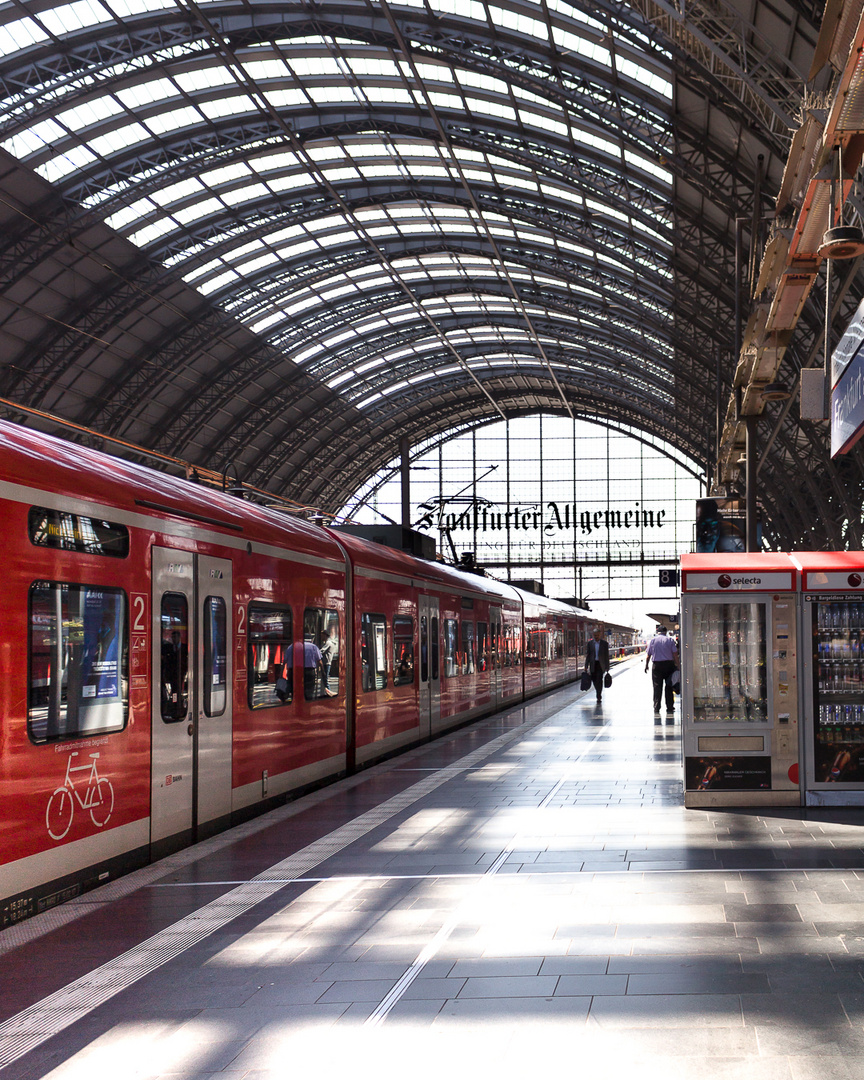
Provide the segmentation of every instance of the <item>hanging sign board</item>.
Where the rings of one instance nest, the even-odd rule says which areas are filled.
[[[863,299],[854,316],[832,355],[830,420],[831,424],[831,454],[833,458],[847,453],[864,434],[864,301]]]

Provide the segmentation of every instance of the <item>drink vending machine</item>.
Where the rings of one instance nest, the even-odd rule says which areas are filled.
[[[802,714],[805,719],[802,744],[804,767],[802,781],[804,805],[864,805],[864,551],[793,553],[792,558],[800,567],[800,608],[802,641],[808,644],[803,650],[802,691]]]
[[[799,729],[798,567],[783,553],[684,554],[681,559],[682,617],[682,725],[686,806],[794,806],[800,804]]]

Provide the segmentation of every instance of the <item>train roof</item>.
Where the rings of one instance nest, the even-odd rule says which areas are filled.
[[[0,421],[0,481],[24,488],[35,505],[44,491],[68,500],[70,512],[87,513],[86,502],[115,510],[171,522],[173,534],[199,534],[203,528],[260,544],[286,546],[303,554],[344,562],[339,547],[325,531],[305,521],[211,488],[5,421]]]

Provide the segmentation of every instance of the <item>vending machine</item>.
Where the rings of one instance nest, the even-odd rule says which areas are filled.
[[[799,570],[790,556],[782,553],[689,554],[681,557],[682,619],[681,663],[682,669],[682,728],[686,806],[798,806],[801,801],[799,770],[798,587]]]
[[[804,804],[814,806],[864,805],[864,551],[795,553],[791,556],[800,569],[801,584],[802,698],[804,769]]]

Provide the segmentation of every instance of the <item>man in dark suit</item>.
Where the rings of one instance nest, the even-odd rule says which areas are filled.
[[[597,703],[601,703],[604,677],[610,666],[608,641],[603,638],[601,627],[595,626],[593,630],[593,639],[589,641],[586,648],[585,671],[589,673],[596,691]]]

